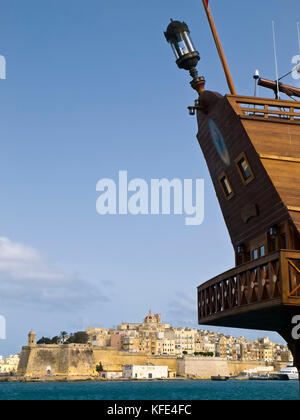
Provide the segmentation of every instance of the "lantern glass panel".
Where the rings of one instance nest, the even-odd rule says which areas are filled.
[[[171,42],[171,46],[176,59],[177,60],[180,58],[176,49],[175,45],[172,43]]]
[[[195,51],[194,45],[193,44],[187,32],[183,32],[176,35],[176,40],[175,40],[171,43],[174,54],[176,58],[177,59],[178,59],[190,53]]]
[[[182,34],[177,34],[176,38],[177,38],[175,43],[174,46],[178,56],[178,58],[180,58],[189,53],[189,51],[187,45],[186,45],[184,40]]]
[[[196,50],[192,41],[188,32],[184,32],[183,35],[183,39],[184,39],[187,46],[189,50],[189,52],[193,52],[196,51]]]

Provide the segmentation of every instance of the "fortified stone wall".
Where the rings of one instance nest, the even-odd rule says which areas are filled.
[[[95,366],[95,360],[93,350],[90,346],[81,347],[69,345],[68,348],[68,375],[90,375],[94,372]]]
[[[224,360],[217,358],[193,358],[186,357],[182,359],[178,359],[177,364],[177,369],[178,373],[185,376],[186,375],[196,376],[202,378],[208,378],[212,376],[237,376],[242,372],[246,370],[253,369],[260,366],[266,366],[266,363],[257,361],[251,361],[247,362],[239,361],[230,361]]]
[[[96,366],[101,363],[105,371],[122,371],[124,365],[145,365],[148,363],[159,366],[168,366],[169,371],[176,372],[181,375],[192,375],[200,377],[223,376],[230,376],[238,375],[241,371],[252,369],[259,366],[265,366],[266,364],[262,362],[236,362],[224,360],[216,358],[204,358],[186,357],[178,360],[175,356],[152,356],[142,353],[132,353],[119,351],[113,348],[105,349],[88,345],[71,344],[69,345],[38,345],[23,347],[18,370],[18,375],[29,378],[38,378],[46,376],[48,367],[51,371],[51,375],[71,377],[75,376],[79,377],[89,376],[96,373]]]
[[[182,359],[177,359],[177,368],[178,374],[185,376],[189,375],[198,377],[203,378],[209,378],[212,376],[230,376],[230,371],[228,362],[226,360],[202,358],[186,358]]]
[[[83,345],[39,345],[23,347],[18,368],[18,375],[31,378],[34,377],[43,377],[47,375],[47,369],[51,367],[51,375],[68,376],[84,376],[93,374],[97,365],[101,362],[104,370],[111,371],[122,371],[124,365],[130,364],[135,365],[144,365],[148,363],[161,366],[168,366],[170,371],[176,372],[176,357],[159,357],[151,356],[141,353],[136,353],[120,352],[115,349],[105,349]]]
[[[240,361],[228,361],[229,368],[231,376],[235,376],[246,370],[254,369],[258,367],[268,366],[266,365],[268,364],[262,361],[244,361],[246,362]]]
[[[51,375],[66,375],[64,376],[81,375],[83,376],[92,374],[95,364],[92,346],[86,345],[70,344],[72,345],[39,345],[23,347],[18,368],[18,375],[26,377],[42,377],[47,375],[47,370],[50,370]]]
[[[17,374],[21,376],[24,376],[26,373],[27,368],[30,354],[30,348],[28,347],[23,347],[22,350],[20,357],[19,363],[17,371]]]
[[[104,370],[115,371],[122,371],[122,367],[125,365],[144,365],[147,363],[151,363],[158,366],[168,366],[169,370],[176,372],[177,366],[177,360],[175,356],[168,356],[162,357],[156,356],[152,356],[142,353],[132,353],[119,351],[115,349],[105,349],[94,347],[94,354],[96,365],[101,362]]]

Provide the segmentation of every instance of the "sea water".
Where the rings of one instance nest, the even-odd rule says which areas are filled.
[[[299,396],[298,385],[298,381],[234,381],[222,382],[200,381],[164,381],[136,382],[83,382],[75,383],[0,383],[0,400],[120,400],[238,400],[297,400]]]

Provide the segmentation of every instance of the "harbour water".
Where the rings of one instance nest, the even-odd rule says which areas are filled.
[[[127,400],[223,400],[297,400],[299,396],[297,381],[252,381],[236,381],[222,382],[200,381],[157,381],[153,382],[112,382],[80,383],[0,383],[0,400],[110,400],[114,401]]]

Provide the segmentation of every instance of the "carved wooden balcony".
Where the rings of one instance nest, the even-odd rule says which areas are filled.
[[[251,328],[263,330],[281,331],[291,320],[296,310],[300,314],[300,251],[292,251],[283,250],[237,267],[213,279],[198,287],[198,306],[199,324],[226,326],[241,328]]]

